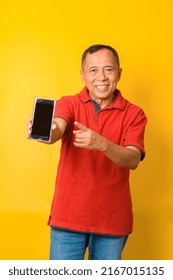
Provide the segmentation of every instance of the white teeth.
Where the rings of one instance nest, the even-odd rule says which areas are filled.
[[[107,87],[107,85],[97,85],[96,87],[99,89],[103,89]]]

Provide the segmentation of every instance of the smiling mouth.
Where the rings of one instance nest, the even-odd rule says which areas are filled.
[[[96,85],[95,87],[98,89],[105,89],[109,86],[107,85]]]

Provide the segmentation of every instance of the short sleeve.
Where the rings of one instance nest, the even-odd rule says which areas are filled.
[[[133,112],[129,118],[130,122],[129,120],[124,137],[124,146],[134,146],[138,147],[141,151],[141,160],[143,160],[145,156],[144,141],[144,137],[145,129],[147,122],[147,118],[143,110],[141,108],[138,112],[134,113]]]
[[[70,101],[70,98],[66,97],[62,97],[61,99],[56,101],[54,116],[55,118],[59,117],[65,119],[68,124],[70,124],[73,120],[74,116],[73,111],[73,107]]]

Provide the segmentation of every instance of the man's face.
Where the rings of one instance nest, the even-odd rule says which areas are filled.
[[[117,83],[119,80],[121,75],[121,71],[122,71],[118,66],[118,64],[113,54],[110,50],[106,49],[102,49],[92,54],[87,54],[86,58],[83,65],[81,72],[81,78],[84,83],[89,91],[90,96],[95,99],[101,102],[103,101],[106,102],[106,101],[111,99],[116,88]]]

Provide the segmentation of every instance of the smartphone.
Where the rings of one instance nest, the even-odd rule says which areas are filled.
[[[30,140],[31,139],[42,141],[50,142],[51,136],[51,130],[52,122],[54,114],[55,105],[56,101],[54,100],[47,99],[41,98],[35,98],[34,103],[34,107],[32,119],[32,128],[30,136]]]

